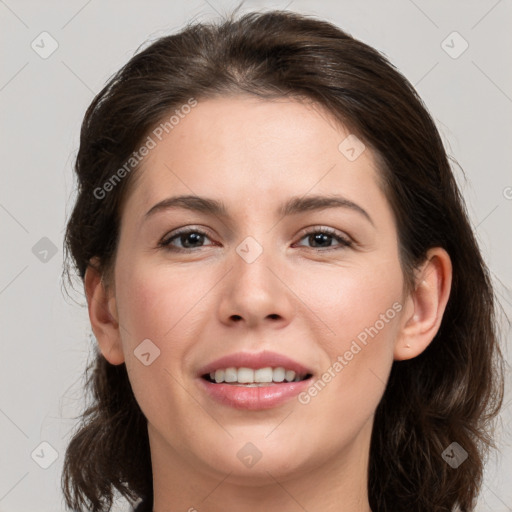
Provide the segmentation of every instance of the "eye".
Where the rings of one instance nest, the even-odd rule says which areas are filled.
[[[333,229],[324,227],[322,228],[312,228],[305,233],[300,240],[307,239],[307,241],[313,245],[312,249],[319,250],[325,249],[330,250],[342,249],[353,245],[353,242],[340,234]],[[336,242],[339,244],[333,246],[331,242]]]
[[[190,228],[186,229],[183,229],[164,239],[159,242],[159,247],[164,247],[171,251],[184,252],[192,250],[196,248],[200,248],[203,246],[205,238],[209,238],[207,233],[197,228]],[[182,245],[180,246],[175,246],[176,242]]]
[[[187,228],[174,233],[160,241],[158,246],[171,251],[180,252],[188,252],[205,246],[205,239],[209,239],[208,234],[202,230],[197,228]],[[325,228],[313,228],[305,232],[300,240],[306,239],[312,245],[310,248],[318,251],[342,249],[353,245],[352,241],[344,237],[333,229],[324,227]],[[296,244],[302,247],[303,244]]]

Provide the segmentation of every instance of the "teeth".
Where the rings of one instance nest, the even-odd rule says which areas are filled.
[[[231,367],[224,369],[220,369],[210,372],[210,379],[218,384],[222,382],[244,384],[250,387],[255,387],[264,383],[274,383],[299,381],[303,379],[305,375],[298,375],[295,371],[286,369],[282,367],[273,368],[269,367],[261,368],[256,370],[244,367],[238,368]]]
[[[238,373],[236,368],[232,367],[225,369],[225,375],[224,379],[226,383],[236,382],[238,379]]]
[[[241,383],[253,383],[254,381],[254,373],[255,373],[253,369],[245,368],[239,368],[238,371],[238,382]]]
[[[262,383],[263,382],[272,382],[273,378],[273,372],[272,368],[268,367],[260,369],[254,371],[254,382]]]
[[[273,372],[273,381],[276,382],[283,382],[285,378],[285,369],[281,367],[277,367],[279,368],[275,368]]]
[[[289,382],[293,381],[294,380],[296,376],[296,372],[291,370],[287,370],[285,373],[285,380]]]
[[[215,382],[219,383],[224,381],[225,375],[225,374],[224,370],[220,369],[219,369],[215,371]]]

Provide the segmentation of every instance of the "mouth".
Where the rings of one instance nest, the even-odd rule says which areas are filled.
[[[267,351],[255,354],[247,353],[239,353],[224,357],[213,362],[201,369],[198,376],[199,387],[205,392],[207,397],[223,405],[238,409],[259,410],[277,407],[296,396],[310,384],[313,378],[313,372],[299,363],[285,356]]]
[[[236,386],[251,387],[263,387],[282,384],[280,383],[300,382],[311,378],[313,374],[307,373],[297,373],[296,371],[282,367],[271,367],[267,367],[254,369],[245,367],[233,367],[221,368],[202,375],[202,378],[213,384],[227,384]]]

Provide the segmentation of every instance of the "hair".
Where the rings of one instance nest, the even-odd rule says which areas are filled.
[[[406,283],[412,290],[415,272],[431,247],[442,247],[449,253],[453,268],[452,288],[440,329],[427,349],[415,359],[394,362],[384,395],[376,410],[370,448],[368,487],[370,505],[375,512],[472,511],[481,486],[486,455],[493,443],[494,421],[503,400],[503,360],[498,342],[496,300],[488,271],[470,225],[466,208],[434,121],[411,84],[382,54],[327,21],[291,12],[274,10],[227,17],[217,22],[190,23],[178,33],[161,37],[134,55],[109,81],[93,100],[84,117],[75,167],[79,191],[64,235],[65,275],[78,274],[83,281],[87,267],[97,261],[97,269],[110,284],[119,236],[122,204],[136,177],[138,165],[100,197],[98,191],[118,172],[162,120],[190,101],[248,93],[264,99],[285,98],[306,99],[322,107],[372,149],[378,163],[380,184],[394,213],[398,234],[400,261]],[[66,506],[75,510],[106,511],[111,508],[115,491],[131,501],[153,502],[152,471],[146,420],[133,394],[125,365],[110,365],[95,346],[95,357],[86,370],[86,387],[92,391],[92,399],[66,450],[62,479]],[[468,458],[455,470],[443,460],[442,452],[455,441],[468,453]]]

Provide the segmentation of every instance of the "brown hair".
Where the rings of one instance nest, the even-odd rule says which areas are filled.
[[[484,454],[492,443],[492,421],[501,406],[503,390],[502,358],[497,341],[495,299],[488,271],[479,250],[437,128],[412,86],[382,54],[327,22],[287,11],[271,11],[230,17],[218,23],[188,25],[181,32],[158,39],[137,54],[113,76],[89,106],[83,122],[77,159],[78,195],[65,234],[65,250],[82,280],[92,257],[99,258],[99,269],[106,279],[111,275],[119,234],[120,206],[137,168],[122,178],[109,193],[98,199],[98,191],[130,157],[156,125],[191,98],[201,100],[218,95],[249,93],[265,98],[300,97],[317,102],[372,149],[379,162],[382,184],[396,220],[403,272],[409,286],[414,286],[414,269],[423,262],[429,247],[444,247],[451,257],[453,268],[452,292],[439,330],[429,347],[415,359],[394,363],[384,396],[376,411],[371,442],[368,489],[371,508],[376,512],[473,510],[482,479]],[[152,473],[146,420],[134,397],[124,364],[113,367],[96,349],[93,363],[88,369],[87,384],[94,397],[66,451],[62,482],[67,507],[77,510],[109,511],[116,490],[131,501],[141,497],[152,503]],[[453,441],[461,445],[470,457],[456,469],[447,465],[441,454]],[[65,268],[70,279],[70,263]]]

